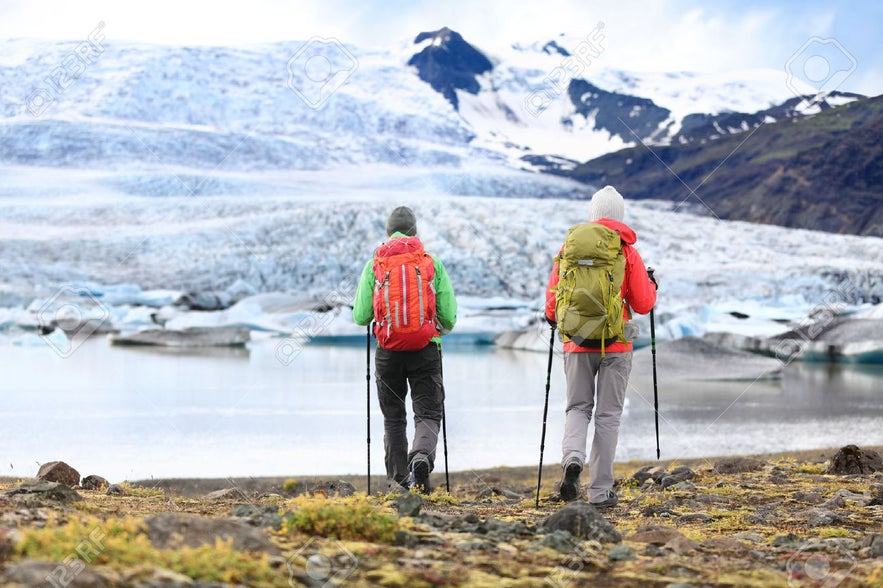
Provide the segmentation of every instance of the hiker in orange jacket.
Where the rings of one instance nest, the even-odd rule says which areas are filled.
[[[588,463],[589,471],[588,501],[599,509],[616,505],[617,497],[613,490],[613,467],[620,423],[631,366],[632,344],[630,340],[611,342],[602,348],[582,347],[569,339],[564,342],[564,366],[566,382],[566,411],[564,436],[562,443],[564,477],[560,487],[560,497],[567,502],[578,498],[581,492],[580,475],[586,462],[587,432],[594,412],[595,431]],[[636,240],[636,233],[622,222],[624,215],[624,200],[614,187],[608,186],[593,194],[588,222],[601,224],[619,233],[625,262],[625,272],[622,287],[624,321],[631,317],[629,309],[640,314],[648,314],[656,302],[656,289],[634,244]],[[556,288],[560,278],[557,260],[551,271],[546,292],[545,313],[547,321],[554,325],[556,320]]]

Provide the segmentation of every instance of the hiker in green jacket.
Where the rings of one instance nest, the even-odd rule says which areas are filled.
[[[409,207],[397,207],[389,216],[386,229],[389,239],[377,249],[373,258],[364,267],[354,299],[353,318],[358,325],[367,325],[374,321],[374,333],[378,342],[375,358],[375,372],[379,403],[384,419],[384,448],[388,488],[394,491],[410,487],[427,494],[431,491],[429,474],[433,470],[445,396],[442,375],[441,335],[451,332],[456,322],[457,305],[452,285],[442,262],[425,252],[416,232],[416,217]],[[416,434],[409,452],[406,433],[407,419],[405,400],[410,387]]]

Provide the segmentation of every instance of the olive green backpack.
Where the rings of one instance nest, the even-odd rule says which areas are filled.
[[[560,280],[555,290],[557,326],[565,341],[571,340],[579,346],[605,349],[611,342],[625,342],[622,288],[625,272],[625,262],[620,235],[615,231],[598,223],[586,223],[570,228],[563,248],[558,258]]]

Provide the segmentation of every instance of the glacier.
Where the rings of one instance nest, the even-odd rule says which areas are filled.
[[[238,48],[161,46],[110,42],[71,84],[45,104],[32,99],[45,89],[47,76],[78,44],[15,39],[4,41],[0,77],[0,332],[13,339],[41,328],[41,320],[64,307],[94,322],[96,313],[121,332],[156,327],[242,326],[277,335],[291,334],[306,324],[322,324],[322,336],[354,336],[360,333],[341,305],[317,318],[315,307],[329,298],[344,304],[366,259],[382,239],[386,215],[397,204],[415,207],[421,238],[445,263],[463,302],[458,330],[479,337],[537,326],[546,276],[567,228],[585,219],[593,187],[531,171],[528,154],[558,157],[562,165],[625,145],[582,115],[561,95],[540,113],[525,108],[525,100],[567,57],[538,45],[514,45],[509,52],[488,55],[495,68],[478,77],[479,93],[459,92],[459,112],[405,64],[420,47],[406,40],[377,50],[330,44],[313,48],[333,64],[336,50],[351,54],[358,61],[350,76],[317,108],[295,90],[310,81],[291,62],[307,45],[297,41]],[[674,339],[719,330],[756,336],[777,333],[850,285],[840,311],[864,310],[883,299],[881,240],[720,221],[708,210],[658,201],[628,202],[626,219],[639,234],[638,249],[663,283],[656,318],[660,338]],[[661,126],[674,130],[690,113],[755,112],[791,97],[778,72],[745,71],[725,76],[624,72],[605,69],[601,58],[583,73],[598,87],[634,96],[648,96],[672,114]],[[195,312],[178,302],[220,292],[231,308]],[[291,297],[284,304],[260,296]],[[637,318],[646,338],[647,318]]]

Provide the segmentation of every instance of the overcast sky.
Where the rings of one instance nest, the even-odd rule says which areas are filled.
[[[883,94],[883,53],[879,31],[883,21],[883,3],[876,0],[823,1],[819,0],[715,0],[602,1],[580,0],[359,0],[250,0],[238,3],[197,0],[76,0],[14,1],[0,0],[0,39],[27,37],[50,39],[82,40],[102,21],[107,39],[181,45],[241,45],[286,40],[306,40],[314,36],[331,37],[358,47],[382,47],[412,38],[418,32],[448,26],[462,33],[468,41],[491,54],[514,43],[554,37],[560,33],[584,37],[599,23],[604,23],[604,66],[637,71],[721,71],[758,67],[784,69],[788,63],[810,67],[820,79],[839,69],[846,73],[840,89],[875,95]],[[824,45],[809,42],[813,37],[835,40]]]

